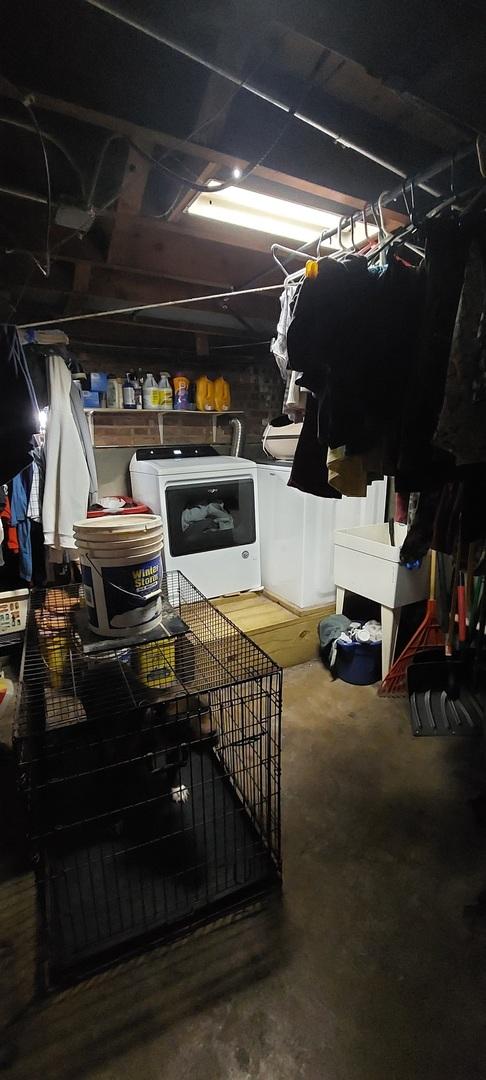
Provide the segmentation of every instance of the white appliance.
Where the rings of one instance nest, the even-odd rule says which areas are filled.
[[[324,499],[287,487],[291,471],[290,466],[263,464],[258,466],[258,481],[262,582],[264,587],[278,597],[300,608],[322,606],[335,600],[334,571],[334,542],[336,529],[346,529],[355,526],[373,524],[384,520],[386,481],[372,483],[365,498]]]
[[[303,426],[302,422],[291,423],[287,417],[280,417],[277,422],[273,421],[267,425],[264,432],[262,444],[264,453],[267,457],[277,461],[281,461],[292,462],[294,457],[296,448]]]
[[[130,472],[133,497],[161,515],[164,529],[164,558],[166,570],[180,570],[207,597],[261,588],[259,525],[257,507],[257,471],[255,462],[241,458],[219,455],[211,446],[164,446],[138,449],[130,462]]]

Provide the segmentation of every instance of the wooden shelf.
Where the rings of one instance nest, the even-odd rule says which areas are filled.
[[[243,415],[243,410],[229,410],[223,411],[209,410],[204,412],[199,410],[178,410],[174,409],[168,410],[131,409],[95,408],[84,408],[85,412],[91,414],[118,415],[127,414],[127,415],[134,414],[138,416],[156,416],[173,415],[186,417],[191,416],[203,417],[222,416]]]

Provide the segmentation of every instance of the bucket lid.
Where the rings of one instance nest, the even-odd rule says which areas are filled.
[[[162,520],[159,515],[147,514],[134,514],[125,516],[111,515],[100,518],[85,519],[73,525],[75,535],[84,536],[90,539],[96,537],[101,538],[104,534],[108,537],[116,537],[123,533],[130,535],[140,535],[162,527]]]
[[[161,531],[156,533],[141,534],[137,537],[109,538],[99,538],[95,536],[87,538],[82,536],[75,536],[76,544],[89,548],[95,547],[108,550],[114,549],[125,550],[140,548],[147,544],[158,543],[161,547],[163,544],[163,535]]]

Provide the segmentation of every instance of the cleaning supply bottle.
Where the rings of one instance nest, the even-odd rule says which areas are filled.
[[[144,380],[143,387],[143,409],[154,410],[158,409],[159,403],[159,390],[158,385],[152,373],[147,373]]]
[[[196,408],[196,391],[197,387],[195,382],[191,379],[188,392],[188,409],[194,411]]]
[[[165,411],[172,410],[173,406],[173,394],[169,372],[161,372],[158,384],[158,407],[159,411]]]
[[[188,394],[190,380],[185,376],[181,374],[176,374],[173,379],[174,393],[174,409],[179,410],[183,410],[188,408],[189,401]]]
[[[216,411],[221,412],[227,411],[230,407],[231,401],[230,387],[228,382],[221,376],[215,380],[214,387],[214,399]]]
[[[115,409],[119,407],[119,393],[117,380],[115,376],[109,373],[107,382],[106,399],[106,405],[108,409]]]
[[[123,407],[127,409],[136,409],[136,403],[135,388],[130,371],[126,375],[125,381],[123,384]]]
[[[196,406],[199,411],[214,411],[215,407],[214,390],[214,383],[205,375],[201,375],[196,381]]]
[[[143,399],[142,392],[143,378],[142,373],[139,369],[138,375],[134,373],[133,379],[133,383],[135,391],[135,395],[136,409],[141,411],[143,407]]]

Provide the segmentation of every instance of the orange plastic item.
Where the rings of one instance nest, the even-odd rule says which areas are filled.
[[[231,405],[231,396],[229,383],[222,377],[218,377],[215,381],[214,386],[214,399],[216,411],[220,412],[227,411]]]
[[[216,407],[215,402],[215,385],[205,374],[196,380],[196,408],[200,411],[214,411]]]
[[[173,376],[174,398],[174,409],[179,410],[183,410],[189,408],[189,391],[190,381],[185,375],[177,374]]]
[[[319,268],[319,264],[317,260],[310,259],[306,261],[305,270],[305,277],[312,279],[318,277]]]

